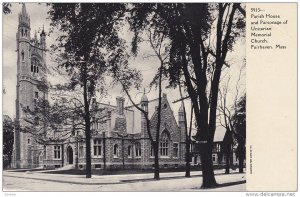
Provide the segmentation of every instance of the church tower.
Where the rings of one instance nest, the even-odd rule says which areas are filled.
[[[28,109],[33,110],[38,98],[47,99],[48,95],[46,90],[41,90],[38,85],[43,81],[46,81],[46,64],[45,60],[46,56],[46,42],[44,28],[40,35],[40,39],[38,40],[36,32],[34,38],[31,40],[30,33],[31,30],[30,25],[30,18],[26,10],[25,2],[22,5],[22,10],[19,14],[18,19],[19,20],[17,34],[16,32],[17,56],[17,75],[16,98],[16,121],[21,127],[27,124],[24,120],[24,109]],[[38,160],[39,148],[31,134],[22,132],[17,127],[15,134],[15,167],[20,168],[30,168],[39,166]]]

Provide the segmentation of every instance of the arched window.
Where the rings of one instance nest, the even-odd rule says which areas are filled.
[[[39,67],[38,69],[39,65],[39,61],[37,59],[33,58],[31,62],[31,72],[36,73],[40,72],[39,71]]]
[[[114,147],[114,157],[118,157],[119,155],[119,149],[117,144],[115,144]]]
[[[169,156],[169,133],[166,131],[164,131],[161,136],[160,147],[160,155],[163,156]]]
[[[132,149],[132,147],[130,146],[128,146],[128,157],[129,157],[133,156],[131,155]]]
[[[135,145],[135,156],[137,157],[141,157],[141,144],[137,142]]]

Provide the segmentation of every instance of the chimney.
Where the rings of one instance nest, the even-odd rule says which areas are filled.
[[[124,103],[125,99],[122,97],[116,97],[117,108],[117,112],[119,115],[123,115],[124,111]]]

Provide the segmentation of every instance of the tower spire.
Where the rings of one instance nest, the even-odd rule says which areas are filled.
[[[23,16],[27,16],[26,8],[25,3],[22,3],[22,14]]]
[[[22,3],[22,9],[20,13],[19,14],[19,26],[21,26],[29,28],[30,26],[30,18],[26,10],[26,8],[25,3]]]

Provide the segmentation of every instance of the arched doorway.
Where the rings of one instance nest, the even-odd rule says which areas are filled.
[[[73,150],[71,146],[70,145],[67,149],[67,163],[69,164],[73,164]]]

